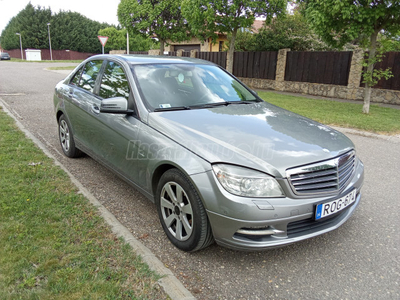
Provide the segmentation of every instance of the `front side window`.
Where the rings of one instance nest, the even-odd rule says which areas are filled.
[[[123,97],[127,99],[129,98],[129,93],[130,91],[128,81],[122,67],[118,64],[114,62],[109,61],[106,66],[101,82],[99,94],[103,99],[111,98],[116,97]]]
[[[94,60],[86,63],[78,86],[92,93],[93,93],[94,88],[96,80],[101,68],[103,61],[101,60]]]
[[[133,66],[133,70],[142,94],[148,105],[155,110],[164,109],[171,109],[175,107],[196,107],[219,104],[223,105],[228,102],[251,101],[258,101],[254,95],[239,82],[234,78],[217,66],[207,65],[171,64],[158,64],[154,65],[139,65]]]

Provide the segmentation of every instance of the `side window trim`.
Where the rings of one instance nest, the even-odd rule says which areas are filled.
[[[83,71],[85,67],[85,65],[81,66],[81,68],[79,68],[71,79],[68,84],[71,85],[76,86],[74,87],[79,87],[79,85]],[[77,84],[73,83],[74,80],[79,73],[79,78],[77,82]]]
[[[108,60],[107,59],[103,59],[102,65],[98,74],[96,80],[93,91],[93,94],[96,95],[97,98],[101,99],[100,95],[99,97],[99,92],[101,84],[101,81],[104,74],[106,65]]]

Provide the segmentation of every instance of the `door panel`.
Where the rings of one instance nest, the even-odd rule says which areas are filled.
[[[90,131],[88,127],[88,123],[90,124],[92,120],[89,118],[93,115],[90,111],[92,104],[95,101],[96,97],[93,93],[98,75],[100,73],[103,62],[103,60],[93,60],[95,61],[90,61],[80,70],[79,70],[71,80],[68,87],[69,89],[67,96],[68,99],[66,107],[67,114],[70,120],[71,125],[73,129],[74,135],[78,142],[82,144],[87,148],[90,144],[88,140],[91,138]]]
[[[120,65],[112,61],[108,61],[104,69],[101,80],[99,90],[99,97],[91,100],[88,104],[88,111],[90,122],[87,127],[89,146],[97,157],[104,163],[132,181],[137,182],[136,157],[136,142],[141,123],[134,115],[126,115],[106,113],[99,113],[99,109],[101,105],[101,100],[114,97],[124,97],[128,100],[133,101],[130,91],[128,81],[123,69]]]

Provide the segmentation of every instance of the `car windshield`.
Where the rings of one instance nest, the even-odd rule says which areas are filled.
[[[233,103],[246,103],[249,101],[259,101],[256,97],[238,81],[218,67],[211,65],[167,64],[157,64],[153,65],[139,65],[133,66],[133,71],[137,79],[142,95],[149,106],[155,111],[164,110],[185,109],[206,107],[222,105],[227,105]]]

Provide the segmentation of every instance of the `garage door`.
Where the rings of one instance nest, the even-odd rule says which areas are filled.
[[[186,53],[186,51],[189,52],[192,50],[196,50],[200,52],[200,44],[195,44],[191,45],[174,45],[174,47],[173,51],[184,50]]]

